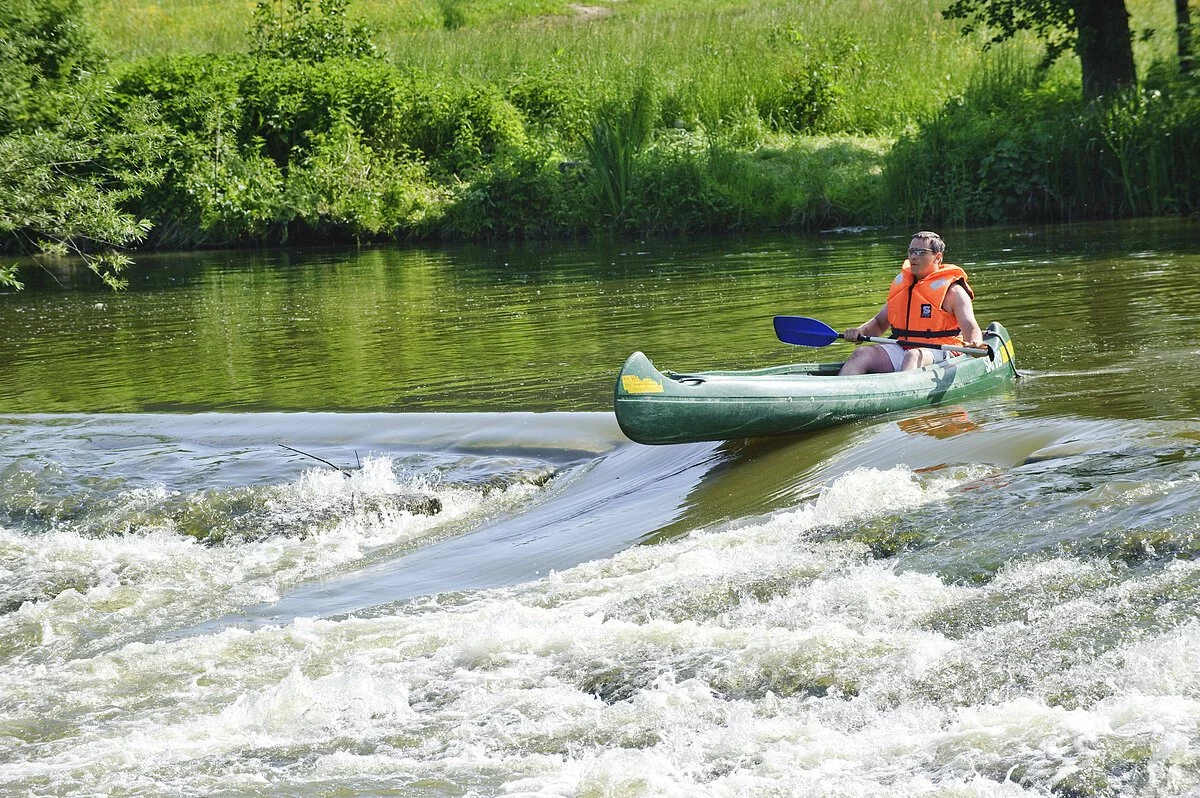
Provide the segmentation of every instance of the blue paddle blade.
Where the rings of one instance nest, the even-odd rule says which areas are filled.
[[[812,347],[824,347],[836,341],[841,336],[835,330],[817,319],[795,316],[774,316],[774,328],[779,340],[791,344]]]

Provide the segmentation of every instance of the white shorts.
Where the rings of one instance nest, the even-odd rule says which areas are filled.
[[[885,350],[889,357],[893,366],[893,371],[900,371],[902,368],[903,361],[906,350],[898,344],[890,343],[878,344]],[[939,363],[944,361],[948,358],[949,353],[943,350],[936,350],[930,349],[929,351],[933,356],[933,363]]]

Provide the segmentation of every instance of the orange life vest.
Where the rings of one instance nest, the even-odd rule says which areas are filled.
[[[906,258],[900,272],[892,283],[887,302],[887,315],[893,337],[942,344],[962,344],[961,330],[954,314],[943,310],[942,305],[950,288],[960,281],[970,297],[975,298],[964,270],[954,264],[943,264],[917,282],[912,272],[910,263]]]

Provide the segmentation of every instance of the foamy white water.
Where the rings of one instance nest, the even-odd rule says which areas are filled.
[[[400,481],[391,458],[369,458],[351,475],[329,469],[309,469],[296,482],[274,487],[231,491],[236,499],[204,493],[185,495],[159,486],[118,491],[102,512],[83,519],[50,517],[49,528],[33,534],[0,527],[0,598],[15,609],[0,617],[0,649],[22,663],[65,657],[174,628],[185,618],[201,619],[251,604],[277,600],[287,587],[330,574],[385,552],[401,551],[453,533],[484,515],[518,507],[536,493],[548,473],[532,473],[496,490],[436,485],[427,474]],[[206,537],[191,537],[187,529],[200,524]],[[241,515],[223,519],[234,503]]]
[[[412,601],[377,617],[301,621],[254,631],[233,629],[176,640],[125,643],[86,657],[43,657],[32,670],[18,653],[1,668],[0,785],[17,794],[287,794],[764,796],[1181,795],[1198,789],[1200,742],[1200,624],[1194,616],[1198,565],[1181,560],[1138,574],[1109,560],[1047,553],[1011,562],[984,583],[957,582],[875,558],[855,534],[902,515],[934,524],[951,499],[997,475],[990,467],[921,474],[901,468],[852,470],[831,481],[818,497],[763,519],[718,525],[667,543],[633,548],[519,585]]]

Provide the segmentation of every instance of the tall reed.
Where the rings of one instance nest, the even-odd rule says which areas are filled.
[[[649,78],[644,77],[634,92],[627,106],[611,105],[599,111],[591,126],[590,134],[582,143],[591,168],[593,188],[600,205],[615,224],[623,215],[631,193],[635,174],[635,160],[649,142],[654,123],[655,107],[655,94]]]

